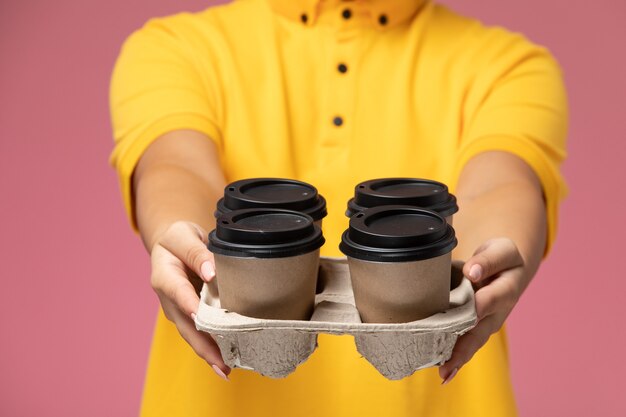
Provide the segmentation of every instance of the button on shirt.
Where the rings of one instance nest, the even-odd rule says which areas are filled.
[[[204,133],[216,143],[227,181],[259,176],[296,178],[314,184],[327,201],[329,216],[323,220],[326,242],[321,254],[339,257],[338,242],[348,224],[343,212],[357,182],[382,177],[422,177],[442,181],[454,189],[463,165],[479,152],[495,150],[513,153],[528,163],[541,181],[546,199],[550,243],[554,238],[558,202],[566,189],[558,169],[565,155],[567,107],[560,69],[547,50],[501,28],[490,28],[429,1],[388,0],[348,1],[242,0],[196,13],[184,13],[151,21],[128,38],[115,65],[111,88],[111,108],[116,145],[111,160],[118,172],[126,205],[132,220],[131,175],[143,151],[159,136],[174,129],[193,129]],[[496,333],[450,386],[441,389],[435,369],[423,370],[399,382],[388,382],[358,355],[350,338],[320,336],[320,349],[290,377],[274,381],[246,371],[235,371],[230,384],[214,382],[207,367],[182,340],[171,323],[159,315],[144,394],[144,415],[290,416],[295,415],[494,416],[515,415],[503,332]]]

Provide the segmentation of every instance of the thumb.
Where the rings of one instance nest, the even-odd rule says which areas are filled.
[[[180,260],[207,283],[215,277],[214,259],[212,254],[207,248],[206,244],[208,235],[204,229],[194,223],[180,221],[172,224],[162,237],[160,244]]]
[[[497,238],[489,240],[479,247],[471,258],[466,261],[463,268],[464,275],[469,278],[472,282],[477,283],[504,271],[524,264],[524,261],[516,245],[511,239],[505,238]]]

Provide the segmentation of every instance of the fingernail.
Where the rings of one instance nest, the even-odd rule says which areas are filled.
[[[470,278],[475,281],[479,280],[482,274],[482,268],[479,264],[475,264],[470,268],[469,275]]]
[[[195,313],[191,313],[191,317],[193,321],[194,320],[195,322],[196,318],[196,314]]]
[[[229,379],[225,373],[218,367],[216,365],[212,365],[212,367],[216,374],[223,379],[227,381],[229,381]]]
[[[215,271],[213,266],[211,262],[207,261],[201,265],[201,272],[203,276],[203,278],[207,281],[211,280],[215,275]]]
[[[449,383],[456,375],[459,369],[458,368],[454,368],[452,371],[446,378],[442,383],[442,385],[445,385]]]
[[[459,368],[457,367],[452,370],[452,371],[446,378],[442,383],[442,385],[446,385],[447,384],[455,377],[458,372]]]

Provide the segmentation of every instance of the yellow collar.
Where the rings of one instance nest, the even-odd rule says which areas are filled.
[[[375,27],[381,29],[389,28],[399,24],[413,17],[425,2],[430,0],[268,0],[271,7],[276,13],[307,26],[311,26],[321,21],[332,22],[346,22],[352,20],[367,21]]]

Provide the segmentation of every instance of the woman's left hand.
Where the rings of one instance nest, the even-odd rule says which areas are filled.
[[[490,239],[479,247],[471,258],[464,264],[463,274],[471,280],[476,290],[475,295],[475,301],[478,319],[477,325],[470,331],[458,339],[450,359],[440,367],[439,372],[444,384],[448,383],[458,372],[488,340],[491,335],[499,330],[517,302],[530,280],[532,272],[527,271],[524,260],[517,246],[511,239],[505,238]]]

